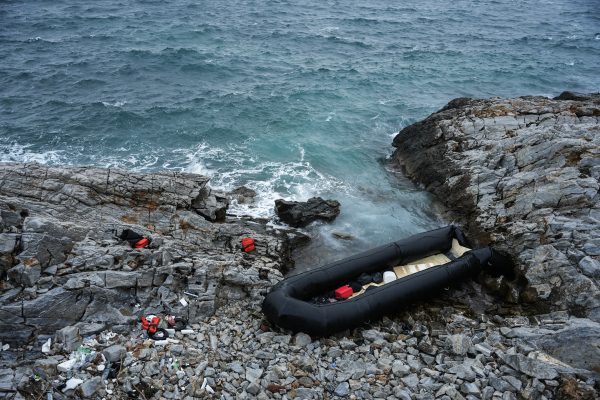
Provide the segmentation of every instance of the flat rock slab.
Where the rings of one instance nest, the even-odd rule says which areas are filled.
[[[333,221],[339,214],[340,203],[335,200],[324,200],[320,197],[312,198],[305,202],[300,202],[288,201],[281,199],[275,200],[275,211],[281,221],[293,227],[304,227],[308,225],[312,222],[319,219],[329,222]]]

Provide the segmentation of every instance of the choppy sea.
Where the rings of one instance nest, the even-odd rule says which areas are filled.
[[[341,201],[341,214],[333,224],[316,223],[304,230],[314,238],[309,251],[300,252],[297,271],[312,268],[367,248],[440,226],[429,194],[406,179],[398,179],[389,169],[392,137],[404,127],[442,108],[451,98],[534,95],[555,96],[564,90],[600,91],[600,4],[597,0],[395,1],[390,0],[354,1],[320,0],[291,1],[257,0],[185,1],[181,0],[31,1],[0,1],[0,160],[65,165],[93,165],[145,172],[168,169],[210,175],[212,187],[226,190],[245,185],[260,193],[255,206],[233,205],[231,212],[272,219],[274,199],[305,200],[314,195]],[[354,235],[354,241],[339,241],[332,232]]]

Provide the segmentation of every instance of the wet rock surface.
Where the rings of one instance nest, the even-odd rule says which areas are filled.
[[[319,197],[311,198],[304,202],[287,201],[282,199],[275,200],[275,211],[281,221],[292,227],[304,227],[316,220],[323,220],[329,222],[333,221],[339,214],[340,203],[335,200],[325,200]]]
[[[174,313],[193,320],[212,314],[219,307],[233,300],[259,297],[282,278],[282,273],[291,267],[290,246],[287,235],[273,231],[250,221],[233,220],[222,223],[212,223],[222,212],[227,199],[207,187],[208,178],[200,175],[171,172],[148,174],[131,173],[123,170],[91,167],[65,168],[30,164],[0,163],[0,258],[2,262],[0,292],[0,343],[19,347],[32,342],[40,335],[57,335],[63,339],[68,350],[77,347],[75,328],[83,337],[110,328],[117,332],[128,331],[143,315]],[[150,240],[149,246],[137,249],[115,238],[124,229],[131,229]],[[255,251],[246,253],[241,250],[241,240],[244,236],[256,239]],[[67,332],[65,327],[75,327]]]
[[[542,322],[549,329],[522,327],[516,330],[518,336],[532,340],[546,348],[553,356],[589,369],[600,370],[600,355],[597,350],[600,332],[597,328],[600,321],[600,197],[598,193],[600,174],[600,95],[566,92],[555,99],[527,96],[510,99],[495,98],[479,100],[465,98],[455,99],[440,111],[402,130],[394,139],[394,157],[409,175],[439,197],[447,211],[448,219],[462,222],[461,228],[478,246],[491,245],[508,255],[514,263],[519,278],[511,283],[504,278],[483,278],[483,283],[506,302],[523,305],[523,313],[531,317],[553,313],[558,320]],[[580,318],[575,320],[559,317],[560,312]]]

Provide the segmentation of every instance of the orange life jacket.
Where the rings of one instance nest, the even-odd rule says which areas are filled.
[[[254,243],[255,243],[255,239],[249,238],[243,238],[242,241],[242,247],[245,252],[249,252],[255,250]]]
[[[135,243],[131,244],[132,247],[137,248],[142,248],[148,245],[149,244],[149,240],[145,238],[142,239]]]

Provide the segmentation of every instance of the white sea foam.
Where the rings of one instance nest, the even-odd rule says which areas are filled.
[[[115,101],[114,103],[106,102],[103,101],[102,104],[105,106],[121,107],[126,104],[127,104],[127,101]]]
[[[342,181],[317,170],[305,159],[305,149],[298,145],[300,161],[292,161],[284,163],[271,161],[256,163],[253,157],[247,154],[247,149],[242,145],[230,145],[230,149],[215,148],[203,143],[195,150],[186,154],[190,164],[182,170],[187,172],[205,175],[211,178],[210,186],[219,190],[229,191],[243,185],[256,191],[258,195],[254,204],[231,204],[229,211],[234,214],[240,215],[247,215],[258,218],[270,218],[274,216],[273,206],[276,199],[282,198],[288,200],[305,200],[310,197],[321,196],[331,192],[349,192],[349,187]]]
[[[55,164],[70,165],[65,156],[66,156],[65,152],[61,150],[57,150],[38,152],[31,150],[32,144],[26,144],[24,145],[13,143],[14,144],[0,145],[0,162],[20,162],[27,163],[36,162],[42,164]]]

